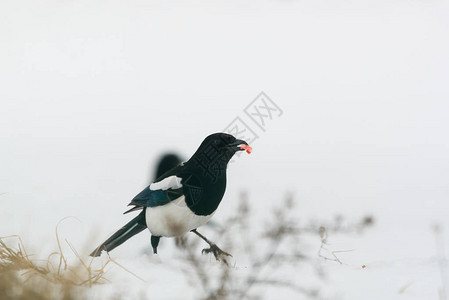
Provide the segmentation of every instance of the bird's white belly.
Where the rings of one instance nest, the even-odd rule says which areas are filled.
[[[211,218],[214,213],[204,216],[195,215],[188,207],[185,201],[185,197],[183,196],[163,206],[151,207],[146,207],[146,223],[152,235],[169,237],[178,236],[197,228],[200,226],[205,224]]]

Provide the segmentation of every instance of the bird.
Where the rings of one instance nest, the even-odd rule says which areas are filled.
[[[158,163],[155,170],[155,175],[153,176],[154,180],[155,180],[169,170],[175,167],[182,162],[182,159],[177,154],[173,153],[167,153],[165,154],[159,158]]]
[[[161,175],[153,182],[133,198],[129,204],[132,208],[124,212],[124,214],[140,210],[140,213],[96,248],[90,255],[94,257],[100,256],[102,251],[110,252],[133,236],[148,228],[151,234],[150,239],[153,253],[156,254],[161,237],[178,237],[190,232],[194,233],[208,244],[209,248],[203,249],[201,253],[212,253],[218,261],[223,256],[231,256],[230,254],[222,250],[214,243],[198,232],[197,228],[207,223],[216,211],[224,195],[226,188],[226,172],[227,166],[233,155],[239,151],[245,151],[249,154],[253,151],[246,141],[236,138],[230,134],[219,132],[206,137],[188,161],[179,164]]]

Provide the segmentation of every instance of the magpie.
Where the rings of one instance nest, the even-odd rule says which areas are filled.
[[[180,236],[190,231],[194,233],[209,244],[209,248],[203,249],[202,253],[212,253],[218,261],[221,255],[231,255],[224,251],[196,230],[198,228],[208,222],[218,207],[224,195],[226,187],[226,170],[228,162],[236,152],[244,150],[251,154],[252,148],[243,140],[237,139],[232,135],[224,133],[214,133],[205,138],[197,150],[187,162],[181,163],[158,177],[155,181],[134,197],[127,206],[134,206],[123,214],[138,210],[142,210],[139,214],[110,237],[93,251],[89,256],[100,256],[103,250],[109,252],[133,236],[148,228],[151,234],[151,242],[153,253],[157,255],[157,249],[161,237],[175,237]]]

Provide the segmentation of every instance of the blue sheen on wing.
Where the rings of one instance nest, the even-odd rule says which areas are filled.
[[[148,187],[141,192],[136,196],[133,199],[130,204],[142,207],[151,207],[162,206],[179,197],[182,196],[182,188],[177,189],[173,190],[172,189],[164,190],[152,190]]]

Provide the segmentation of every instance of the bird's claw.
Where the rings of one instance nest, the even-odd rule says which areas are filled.
[[[211,244],[209,248],[206,248],[202,250],[202,254],[207,254],[212,253],[216,259],[218,261],[222,260],[223,262],[227,264],[227,262],[225,256],[229,256],[232,257],[232,255],[220,249],[217,245],[213,244]]]

